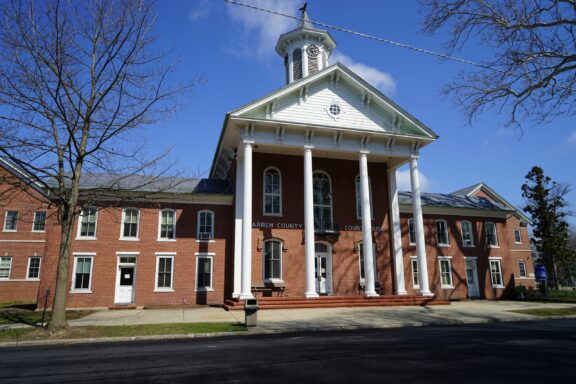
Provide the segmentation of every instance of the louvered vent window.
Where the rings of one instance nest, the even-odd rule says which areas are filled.
[[[311,75],[317,72],[318,72],[318,57],[308,57],[308,65],[309,75]]]
[[[297,80],[302,78],[302,50],[298,48],[294,50],[293,55],[293,80]]]

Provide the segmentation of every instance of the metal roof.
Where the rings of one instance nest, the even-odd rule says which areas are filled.
[[[421,201],[423,206],[428,206],[454,208],[480,209],[487,210],[514,211],[504,205],[503,205],[482,197],[465,196],[449,194],[431,193],[421,193]],[[399,203],[401,204],[408,205],[412,203],[412,193],[407,191],[399,192]]]

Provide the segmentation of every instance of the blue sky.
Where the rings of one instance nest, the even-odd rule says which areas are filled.
[[[332,61],[337,60],[351,68],[440,135],[437,141],[422,150],[420,164],[423,175],[423,186],[426,191],[446,193],[483,181],[517,206],[523,205],[520,188],[526,174],[533,165],[538,165],[556,181],[568,183],[576,189],[576,125],[571,119],[560,119],[546,126],[528,127],[523,136],[517,131],[502,128],[497,111],[488,111],[472,125],[468,125],[462,113],[440,93],[442,89],[458,72],[475,68],[336,31],[330,31],[338,45]],[[284,85],[283,60],[273,51],[278,35],[296,27],[297,21],[228,4],[221,0],[172,0],[158,2],[156,28],[159,46],[172,48],[180,59],[176,79],[188,80],[201,76],[206,80],[180,101],[181,109],[167,120],[143,131],[152,149],[173,148],[170,155],[189,176],[206,175],[209,170],[225,114]],[[439,52],[446,35],[427,36],[420,31],[421,15],[416,1],[395,1],[365,0],[353,2],[342,0],[310,0],[308,8],[311,19]],[[238,0],[296,16],[304,0]],[[490,52],[480,46],[470,45],[456,55],[472,60],[479,60]],[[401,187],[409,189],[407,171],[402,171],[400,177]],[[576,190],[567,196],[572,205],[576,204]]]

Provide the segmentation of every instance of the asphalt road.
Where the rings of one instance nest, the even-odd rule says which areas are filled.
[[[160,341],[11,348],[0,349],[0,383],[196,383],[225,382],[308,383],[460,383],[556,383],[573,382],[576,375],[576,320],[553,320],[533,322],[336,332],[325,332]]]

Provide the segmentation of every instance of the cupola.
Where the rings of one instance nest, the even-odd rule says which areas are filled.
[[[302,13],[299,27],[291,31],[281,35],[277,43],[275,50],[284,60],[284,64],[286,73],[286,83],[288,84],[306,77],[320,71],[328,66],[328,58],[336,46],[336,43],[332,36],[326,31],[315,28],[309,18],[307,11],[307,3],[299,9]]]

